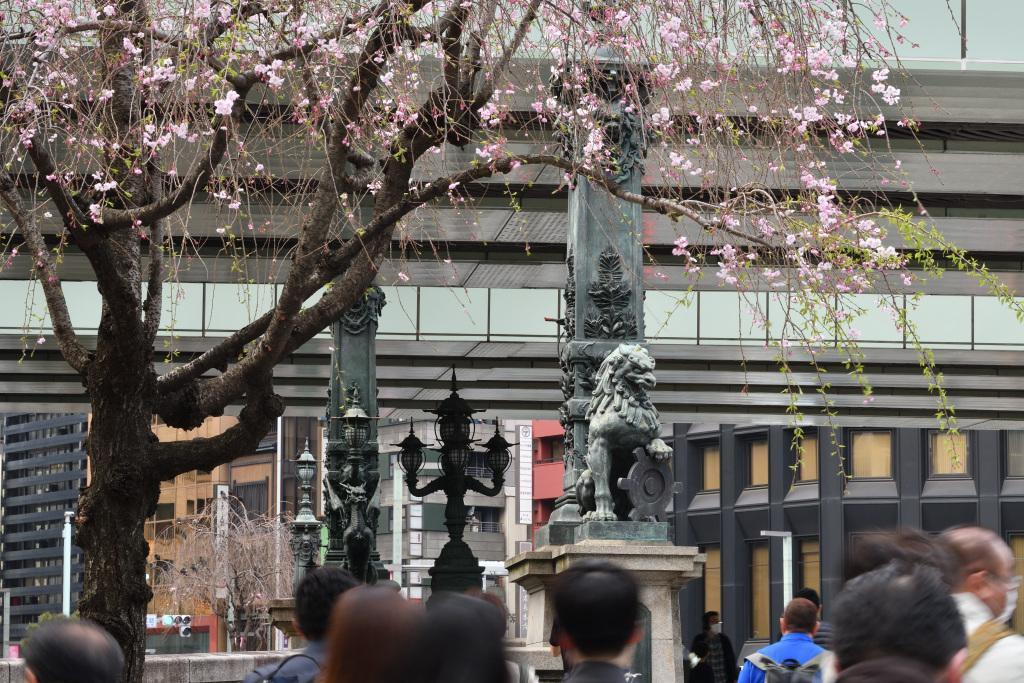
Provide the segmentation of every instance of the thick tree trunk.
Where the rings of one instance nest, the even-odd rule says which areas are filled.
[[[79,613],[103,625],[121,645],[126,657],[125,681],[140,683],[143,679],[145,640],[145,612],[152,593],[146,581],[148,545],[144,535],[145,520],[155,512],[160,483],[150,466],[151,451],[155,438],[151,430],[151,410],[154,381],[145,344],[132,344],[123,338],[115,338],[111,316],[105,310],[95,358],[89,369],[87,381],[93,411],[87,445],[90,468],[90,482],[80,499],[77,540],[85,555],[85,586]]]

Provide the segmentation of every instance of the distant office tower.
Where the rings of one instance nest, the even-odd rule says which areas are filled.
[[[0,460],[2,464],[2,490],[0,494],[0,522],[2,533],[0,540],[0,587],[11,590],[12,615],[11,640],[16,643],[24,636],[26,628],[45,612],[61,612],[62,585],[62,529],[65,510],[76,510],[80,489],[86,481],[85,441],[88,423],[86,414],[32,413],[0,413]],[[81,594],[84,570],[82,551],[75,546],[72,556],[72,581],[71,598],[73,611]]]

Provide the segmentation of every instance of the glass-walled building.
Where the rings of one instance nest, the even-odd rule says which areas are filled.
[[[674,502],[674,530],[676,543],[697,546],[708,555],[704,578],[687,585],[681,595],[687,641],[695,635],[703,611],[720,611],[725,631],[739,648],[778,639],[778,616],[783,612],[783,562],[790,561],[794,590],[810,586],[822,593],[826,620],[830,603],[841,587],[843,555],[862,532],[904,526],[936,533],[957,524],[976,524],[996,530],[1014,550],[1020,573],[1024,573],[1024,432],[971,430],[952,435],[921,428],[840,427],[808,430],[798,446],[791,430],[781,426],[756,426],[695,424],[674,426],[675,470],[682,487]],[[762,536],[763,530],[792,532],[792,556],[784,559],[782,540]],[[1014,628],[1024,633],[1024,595],[1014,618]]]
[[[45,613],[59,613],[62,609],[62,589],[63,555],[62,532],[65,512],[77,510],[79,493],[86,480],[85,441],[88,427],[87,416],[82,414],[10,413],[0,415],[0,455],[2,459],[2,496],[0,506],[0,527],[2,531],[0,550],[0,587],[11,592],[11,643],[17,643],[25,634],[26,628]],[[73,546],[71,576],[71,610],[75,609],[81,593],[84,575],[83,556],[79,548]]]

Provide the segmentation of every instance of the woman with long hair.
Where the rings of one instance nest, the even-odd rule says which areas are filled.
[[[327,658],[318,683],[398,683],[404,679],[402,670],[410,643],[416,638],[422,619],[422,610],[404,599],[390,588],[362,586],[346,592],[333,609],[327,641]]]

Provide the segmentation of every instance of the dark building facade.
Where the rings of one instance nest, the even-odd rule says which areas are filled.
[[[681,485],[674,502],[675,543],[700,547],[708,557],[704,578],[687,585],[680,595],[686,643],[699,631],[703,611],[720,611],[724,630],[739,650],[779,638],[778,617],[783,611],[783,544],[780,538],[763,537],[761,531],[791,531],[793,591],[808,585],[822,593],[826,620],[830,602],[841,588],[844,553],[860,534],[883,528],[912,527],[935,533],[957,524],[977,524],[999,532],[1015,552],[1018,573],[1024,572],[1024,431],[965,431],[955,436],[921,428],[835,428],[807,429],[800,453],[792,430],[782,427],[695,424],[674,426],[675,470]],[[1024,632],[1024,605],[1019,603],[1013,626]]]
[[[0,442],[2,446],[2,539],[0,547],[0,586],[11,591],[12,616],[11,640],[16,643],[22,638],[28,625],[36,621],[43,612],[61,612],[63,559],[62,530],[65,511],[76,510],[80,488],[86,483],[86,464],[85,441],[88,425],[87,416],[82,414],[28,413],[0,414]],[[84,569],[81,549],[74,547],[72,553],[72,611],[81,593]]]

